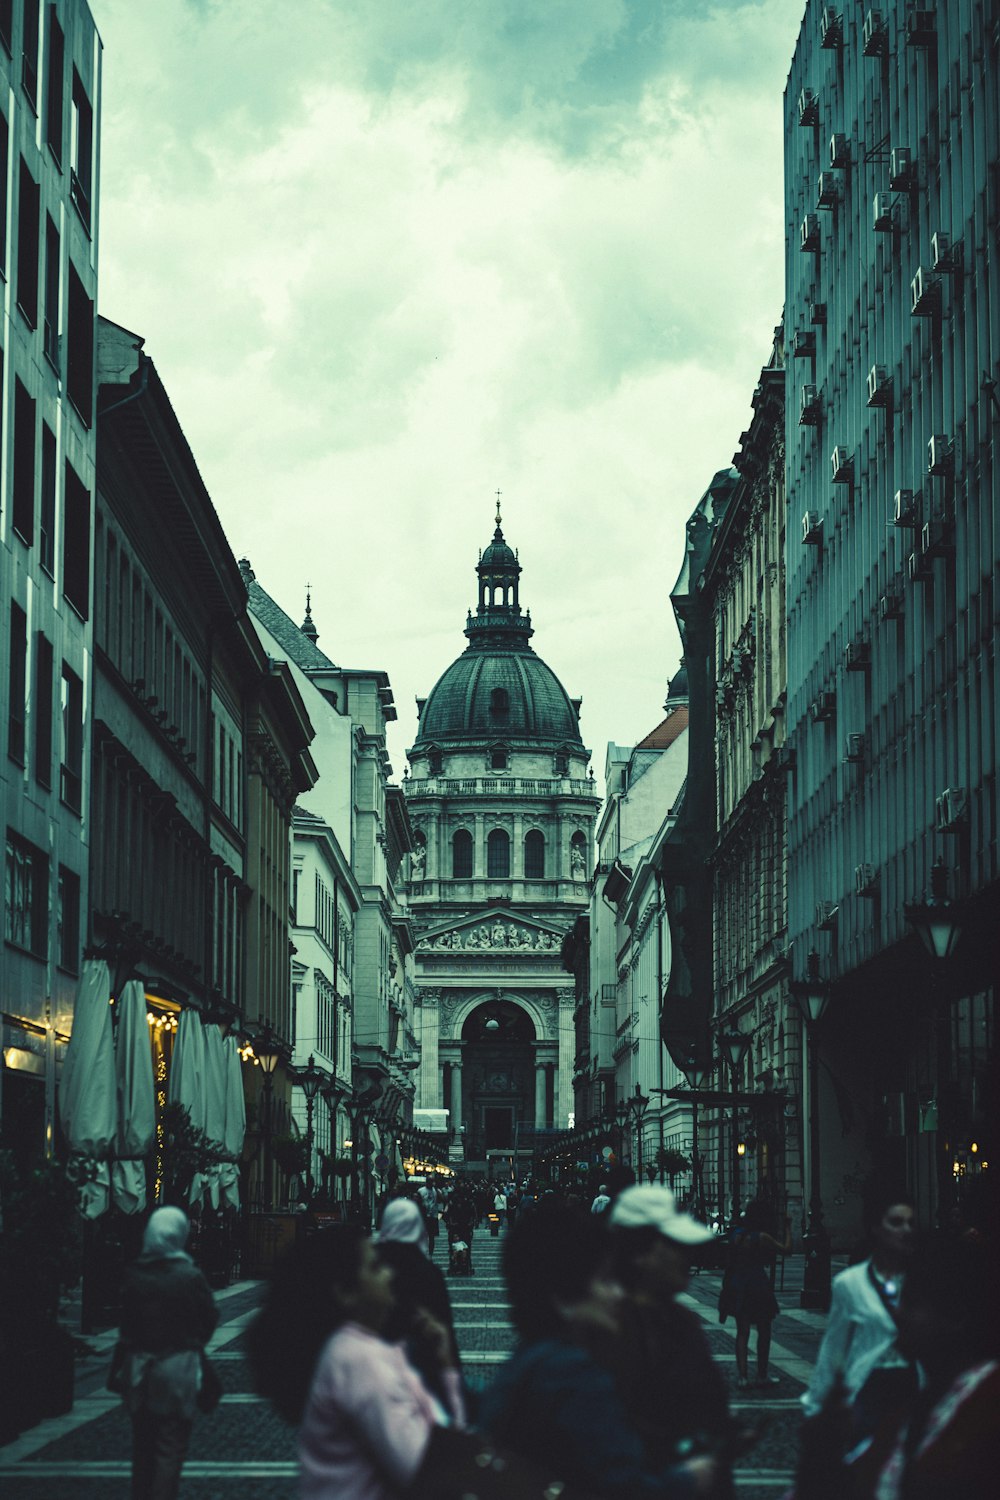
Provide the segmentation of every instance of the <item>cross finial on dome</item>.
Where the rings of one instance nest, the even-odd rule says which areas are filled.
[[[498,488],[495,493],[496,495],[496,524],[498,531],[501,526],[501,509],[500,502],[502,491]]]
[[[318,632],[311,616],[311,584],[307,582],[306,587],[306,604],[305,617],[300,628],[301,632],[315,644],[318,642]]]

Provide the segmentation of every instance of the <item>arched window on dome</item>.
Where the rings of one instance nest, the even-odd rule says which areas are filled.
[[[490,747],[488,759],[488,768],[495,771],[508,769],[509,760],[508,751],[506,745],[498,743]]]
[[[458,879],[468,879],[472,877],[473,869],[473,841],[471,833],[467,830],[461,829],[453,834],[452,845],[452,877]]]
[[[441,749],[433,745],[428,747],[427,753],[428,767],[428,774],[431,776],[437,776],[442,774],[443,766],[443,755]]]
[[[491,690],[490,697],[490,715],[495,722],[504,723],[509,719],[510,702],[509,695],[506,689],[502,687],[496,687]]]
[[[487,845],[487,878],[506,879],[510,877],[510,842],[508,834],[503,829],[493,829],[488,836]]]
[[[531,830],[526,834],[524,846],[524,873],[526,879],[543,879],[545,875],[545,841],[544,834],[538,830]]]

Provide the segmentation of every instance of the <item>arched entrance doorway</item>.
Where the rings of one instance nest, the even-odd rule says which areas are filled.
[[[517,1144],[517,1124],[534,1124],[534,1074],[536,1031],[530,1017],[520,1006],[508,1000],[492,1000],[474,1008],[462,1028],[463,1115],[467,1125],[465,1147],[466,1161],[488,1163],[498,1152],[513,1153]]]

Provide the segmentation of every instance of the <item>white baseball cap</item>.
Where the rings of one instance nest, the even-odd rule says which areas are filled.
[[[686,1213],[678,1210],[674,1194],[667,1187],[654,1185],[634,1185],[624,1189],[615,1200],[610,1210],[610,1221],[613,1227],[625,1229],[652,1227],[668,1238],[685,1245],[703,1244],[714,1238],[713,1231]]]

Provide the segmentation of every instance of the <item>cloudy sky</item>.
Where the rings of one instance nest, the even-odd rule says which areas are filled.
[[[501,489],[505,533],[523,562],[522,602],[532,609],[536,649],[583,704],[583,732],[600,778],[607,739],[631,744],[655,725],[680,650],[667,597],[681,564],[684,522],[716,469],[729,465],[782,303],[781,104],[804,0],[254,0],[89,0],[104,43],[100,295],[102,313],[142,334],[167,387],[237,556],[249,555],[261,584],[299,619],[309,581],[322,647],[339,663],[388,670],[401,716],[389,746],[398,775],[415,731],[414,703],[462,649],[478,551],[492,537],[494,492]]]

